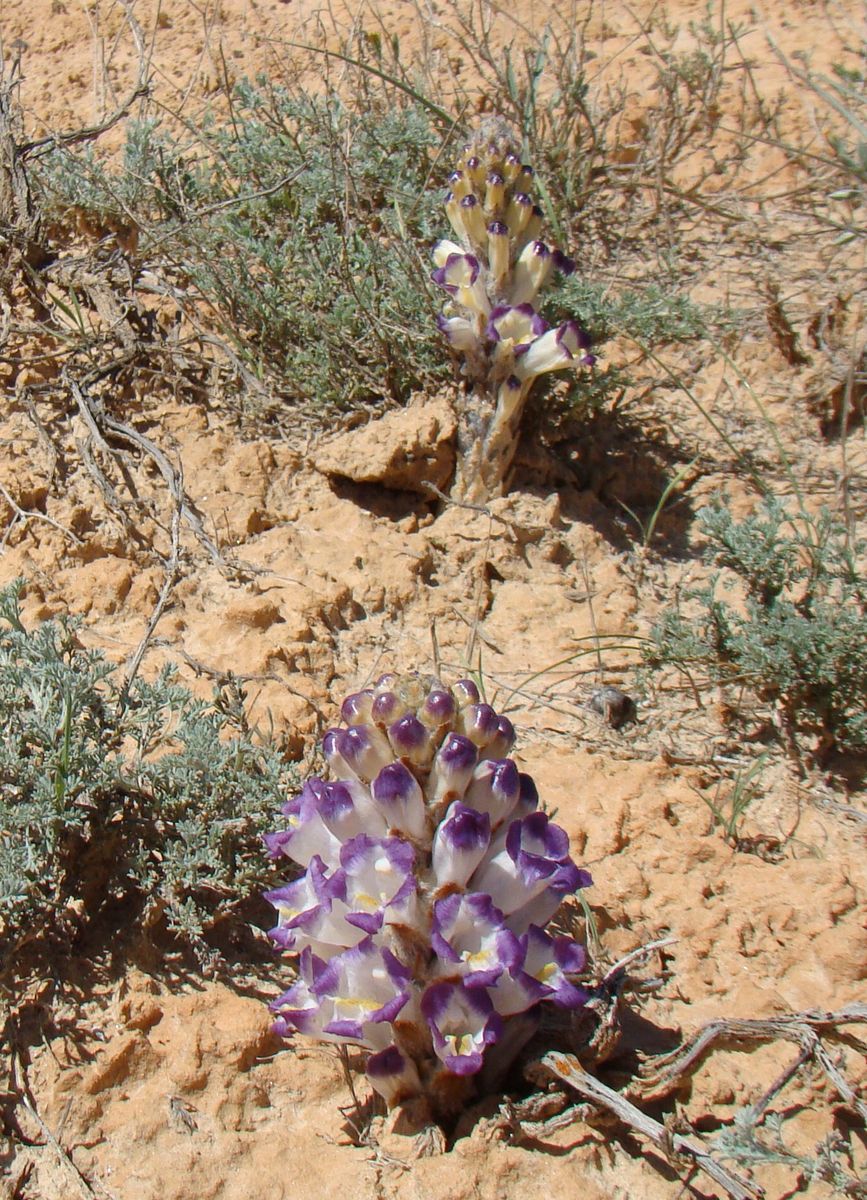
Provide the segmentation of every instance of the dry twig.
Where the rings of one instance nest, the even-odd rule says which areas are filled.
[[[647,1097],[668,1093],[683,1075],[694,1070],[714,1044],[721,1042],[731,1049],[779,1039],[794,1042],[800,1046],[803,1061],[813,1060],[819,1065],[841,1097],[867,1122],[867,1107],[844,1078],[821,1042],[820,1033],[851,1045],[862,1053],[867,1053],[867,1045],[853,1035],[841,1032],[839,1027],[855,1023],[867,1023],[867,1004],[855,1003],[837,1012],[810,1011],[775,1018],[748,1020],[719,1019],[708,1023],[685,1044],[669,1055],[658,1057],[646,1065],[639,1082],[640,1094]]]
[[[92,398],[71,376],[67,375],[66,381],[78,405],[80,411],[98,444],[110,455],[115,458],[106,440],[107,434],[130,444],[152,459],[163,477],[178,508],[197,539],[208,552],[214,562],[223,565],[225,561],[219,549],[205,531],[201,518],[184,491],[182,473],[174,468],[164,453],[153,441],[130,426],[111,417],[100,402]]]
[[[649,1117],[623,1097],[583,1070],[575,1056],[552,1051],[541,1060],[542,1066],[594,1104],[612,1113],[622,1122],[653,1142],[673,1165],[678,1166],[678,1159],[686,1159],[692,1166],[705,1172],[734,1200],[760,1200],[765,1194],[762,1188],[748,1180],[725,1169],[702,1147],[680,1134],[669,1131],[666,1127]]]

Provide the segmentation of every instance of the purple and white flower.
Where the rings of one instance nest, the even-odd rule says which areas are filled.
[[[423,793],[417,779],[403,762],[397,761],[386,765],[372,782],[371,791],[374,803],[390,829],[418,839],[423,835],[426,825],[426,813]]]
[[[520,358],[516,367],[516,374],[522,378],[530,378],[542,373],[569,366],[592,365],[585,362],[590,356],[586,353],[590,343],[588,335],[581,329],[575,321],[567,321],[555,329],[549,330],[536,340]]]
[[[487,990],[483,988],[468,988],[462,983],[444,981],[431,984],[424,992],[421,1002],[421,1011],[429,1026],[435,1053],[449,1071],[458,1076],[473,1075],[481,1069],[485,1048],[497,1040],[502,1028],[501,1018],[494,1010]]]
[[[516,969],[524,959],[525,951],[523,944],[504,924],[503,915],[485,894],[472,893],[451,895],[434,903],[431,944],[440,961],[440,972],[445,975],[459,974],[466,987],[489,987],[495,983],[504,971]]]
[[[437,285],[443,287],[459,304],[473,312],[487,315],[490,310],[490,302],[485,291],[485,281],[479,260],[474,254],[461,252],[449,254],[443,265],[433,272],[431,278]]]
[[[384,1048],[391,1040],[391,1025],[409,999],[411,979],[408,972],[389,950],[378,947],[371,938],[366,938],[357,945],[325,961],[305,950],[299,964],[301,980],[270,1006],[278,1013],[277,1031],[293,1029],[306,1034],[314,1033],[323,1040],[360,1043],[374,1049]]]
[[[453,885],[463,887],[476,869],[489,848],[491,835],[491,822],[489,814],[455,800],[448,808],[445,818],[436,829],[432,847],[432,865],[438,886]]]
[[[300,794],[281,808],[289,827],[278,833],[265,835],[264,841],[270,856],[274,858],[284,855],[306,867],[314,856],[320,857],[324,862],[334,864],[339,856],[340,843],[323,822],[319,809],[319,803],[326,786],[323,780],[309,779]]]
[[[509,825],[503,848],[481,864],[469,882],[473,890],[489,894],[495,904],[507,914],[512,913],[526,905],[545,890],[554,874],[568,859],[568,838],[564,830],[551,822],[546,813],[536,812]]]
[[[537,925],[531,925],[521,939],[524,954],[523,970],[539,982],[546,990],[548,998],[562,1008],[578,1008],[585,1005],[589,994],[569,980],[568,975],[580,973],[586,966],[586,954],[582,946],[569,938],[561,937],[553,938]]]
[[[496,830],[513,811],[519,799],[521,787],[519,771],[511,759],[485,759],[474,769],[472,778],[465,794],[465,802],[476,810],[489,816],[492,830]]]
[[[547,330],[547,325],[529,303],[514,305],[499,305],[492,310],[486,327],[486,335],[494,343],[498,352],[507,349],[517,355],[525,352],[535,340]]]
[[[421,1081],[415,1063],[393,1043],[369,1057],[366,1066],[366,1074],[372,1086],[385,1100],[389,1108],[394,1107],[403,1100],[418,1094],[421,1089]]]
[[[514,267],[512,285],[510,292],[510,303],[515,306],[533,301],[551,274],[554,263],[552,252],[543,241],[530,241],[518,257]]]
[[[461,734],[451,732],[446,737],[435,756],[429,780],[428,797],[429,804],[440,806],[462,796],[478,760],[478,754],[476,746],[469,738]]]
[[[414,873],[415,853],[412,847],[400,837],[372,838],[361,835],[346,843],[341,853],[341,898],[347,907],[347,921],[370,933],[378,932],[384,924],[405,924],[413,918],[417,883]]]
[[[454,350],[468,352],[476,350],[479,346],[480,340],[473,322],[464,317],[458,316],[447,316],[438,313],[437,318],[438,327],[445,336]]]

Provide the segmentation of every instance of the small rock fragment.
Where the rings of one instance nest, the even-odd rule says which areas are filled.
[[[595,690],[592,694],[586,707],[600,716],[614,729],[618,730],[627,723],[634,722],[637,718],[637,709],[634,700],[620,689],[612,686],[605,686]]]

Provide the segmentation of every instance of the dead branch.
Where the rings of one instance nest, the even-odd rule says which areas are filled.
[[[677,942],[677,938],[667,937],[650,942],[635,949],[610,967],[602,979],[593,990],[590,998],[584,1007],[581,1015],[595,1021],[595,1028],[586,1035],[586,1043],[581,1046],[581,1054],[585,1061],[593,1065],[603,1062],[611,1057],[621,1038],[620,1013],[622,993],[631,985],[635,989],[639,981],[632,981],[629,968],[645,962],[653,953]]]
[[[48,515],[39,511],[22,509],[4,485],[0,482],[0,493],[14,513],[13,520],[0,541],[0,547],[4,546],[16,523],[20,521],[26,524],[29,520],[40,520],[48,524],[70,539],[77,545],[81,545],[82,541],[73,531],[61,525]]]
[[[680,1134],[669,1131],[663,1125],[649,1117],[623,1097],[583,1070],[574,1055],[552,1052],[541,1059],[541,1065],[557,1078],[567,1084],[595,1105],[612,1113],[623,1123],[653,1142],[671,1164],[678,1167],[678,1159],[687,1159],[691,1165],[707,1174],[734,1200],[760,1200],[765,1194],[762,1188],[748,1180],[725,1169],[702,1147]]]
[[[728,1048],[744,1048],[759,1043],[781,1039],[799,1044],[806,1060],[811,1059],[819,1065],[845,1102],[850,1105],[867,1121],[867,1105],[861,1101],[834,1064],[821,1042],[820,1034],[847,1042],[866,1053],[867,1046],[851,1034],[841,1034],[840,1026],[867,1022],[867,1004],[855,1003],[835,1013],[814,1010],[775,1018],[747,1020],[720,1019],[709,1022],[686,1043],[668,1055],[657,1057],[642,1068],[638,1089],[641,1096],[647,1098],[669,1092],[686,1073],[694,1071],[713,1046],[721,1042]]]
[[[184,491],[182,471],[173,467],[166,455],[153,441],[126,423],[118,421],[106,412],[101,402],[94,399],[67,373],[65,378],[83,416],[99,444],[114,458],[106,439],[106,434],[130,444],[152,459],[163,477],[175,502],[196,538],[207,551],[215,563],[225,566],[225,561],[219,549],[206,532],[200,516]]]
[[[27,1095],[21,1096],[21,1103],[40,1128],[47,1143],[54,1151],[67,1175],[81,1195],[88,1200],[94,1200],[97,1194],[76,1165],[68,1152],[62,1146]]]
[[[17,1042],[15,1021],[13,1016],[11,1036],[11,1082],[14,1096],[39,1127],[47,1145],[54,1151],[62,1168],[76,1191],[87,1200],[95,1200],[97,1193],[76,1165],[71,1156],[48,1125],[38,1110],[28,1082],[25,1061]]]
[[[27,254],[38,238],[39,218],[32,197],[18,137],[21,132],[21,112],[13,99],[12,90],[16,84],[7,83],[0,72],[0,238],[13,244]]]
[[[123,697],[128,698],[132,684],[137,674],[155,629],[168,603],[172,590],[178,579],[180,571],[180,529],[182,514],[182,502],[177,497],[172,517],[171,538],[171,549],[169,557],[165,564],[165,578],[156,603],[144,633],[130,660],[128,671],[122,690]]]
[[[58,147],[79,144],[95,140],[103,134],[107,132],[127,116],[136,100],[149,96],[149,84],[140,82],[125,101],[109,116],[97,124],[70,131],[48,135],[42,138],[22,143],[16,149],[20,158],[30,157],[38,152],[52,150]]]

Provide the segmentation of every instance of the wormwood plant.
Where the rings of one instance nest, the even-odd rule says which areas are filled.
[[[55,211],[78,210],[105,222],[130,225],[137,230],[139,256],[157,264],[173,295],[206,307],[212,326],[254,376],[274,386],[281,398],[316,409],[350,409],[374,400],[405,401],[413,389],[438,386],[450,373],[428,332],[433,306],[426,290],[418,288],[418,247],[434,236],[429,217],[433,202],[426,191],[437,136],[422,105],[383,105],[363,113],[336,96],[294,95],[266,80],[240,84],[230,97],[231,118],[208,114],[182,132],[153,119],[131,125],[121,167],[110,169],[94,153],[59,149],[42,162],[39,181],[44,202]]]
[[[706,559],[718,568],[706,587],[684,593],[689,612],[677,605],[656,624],[646,656],[651,665],[672,664],[688,672],[704,672],[709,681],[729,689],[747,688],[769,705],[791,748],[800,734],[812,737],[812,756],[820,763],[831,750],[867,750],[867,593],[863,571],[864,545],[853,541],[841,520],[826,510],[814,516],[806,512],[789,513],[779,500],[768,498],[755,514],[739,522],[721,500],[699,512],[700,528],[708,540]]]
[[[106,905],[151,906],[151,918],[164,912],[170,926],[200,949],[202,932],[262,880],[260,836],[290,775],[274,751],[254,744],[239,706],[225,688],[211,705],[196,699],[165,671],[151,684],[135,678],[128,691],[101,653],[81,647],[74,622],[62,619],[28,630],[21,620],[19,583],[0,591],[0,914],[0,957],[36,936],[73,928],[79,919],[92,920]]]
[[[404,403],[414,390],[434,390],[453,374],[431,326],[441,296],[423,269],[433,240],[445,232],[442,218],[436,219],[437,189],[455,155],[451,140],[463,137],[459,114],[474,107],[465,95],[454,98],[454,118],[399,77],[399,64],[381,57],[373,64],[354,63],[358,88],[312,96],[290,82],[242,82],[223,97],[224,110],[176,120],[164,113],[130,123],[122,161],[111,165],[92,147],[56,144],[34,159],[33,190],[49,218],[107,232],[122,229],[134,289],[165,294],[210,345],[215,334],[261,393],[320,415],[386,401]],[[560,80],[551,123],[528,93],[515,112],[522,72],[510,71],[511,93],[499,97],[505,112],[514,117],[519,158],[531,151],[546,175],[536,179],[538,199],[553,235],[561,245],[578,244],[577,222],[596,224],[596,211],[604,208],[606,233],[616,242],[605,188],[588,189],[588,172],[609,170],[604,126],[588,129],[586,82]],[[593,280],[583,268],[552,295],[546,318],[558,324],[574,318],[599,344],[614,332],[656,341],[679,341],[704,334],[709,317],[672,287],[660,287],[632,270],[629,287],[609,275]],[[601,371],[572,388],[565,404],[583,411],[607,398],[623,384],[616,371]],[[536,89],[566,67],[550,47],[526,65],[527,85]],[[515,225],[511,249],[516,258],[526,231]],[[562,141],[570,128],[576,143]]]

